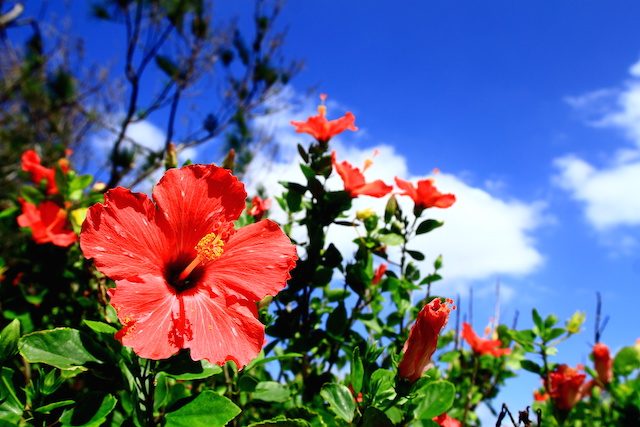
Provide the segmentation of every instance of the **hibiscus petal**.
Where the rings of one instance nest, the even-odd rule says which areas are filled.
[[[226,298],[212,294],[207,288],[201,287],[198,291],[183,298],[186,319],[190,327],[189,334],[185,336],[184,347],[190,348],[192,360],[205,359],[212,363],[221,365],[227,361],[232,360],[239,368],[243,367],[258,355],[264,342],[264,327],[257,319],[257,312],[254,304],[244,300],[238,300],[232,296]]]
[[[111,303],[116,309],[120,320],[124,326],[117,336],[125,346],[132,347],[135,353],[142,357],[155,360],[168,358],[177,352],[182,346],[182,333],[179,329],[180,307],[179,301],[175,294],[171,291],[162,277],[153,275],[144,275],[141,282],[133,282],[125,280],[116,281],[116,289],[112,292]]]
[[[207,265],[201,282],[209,285],[214,292],[225,292],[229,290],[237,292],[255,303],[267,295],[275,295],[284,287],[290,276],[289,272],[295,265],[297,255],[295,247],[277,224],[269,220],[263,220],[257,223],[249,225],[240,229],[225,243],[223,255],[217,260]]]
[[[358,195],[364,195],[378,198],[383,197],[393,190],[393,187],[386,184],[381,180],[377,180],[370,183],[365,184],[354,190],[351,194]]]
[[[415,202],[417,199],[417,193],[416,189],[412,184],[411,182],[403,180],[403,179],[396,177],[395,176],[395,181],[397,186],[402,190],[405,192],[403,194],[408,196],[412,198]]]
[[[168,227],[176,238],[172,242],[175,246],[172,250],[177,253],[192,251],[198,241],[208,233],[215,232],[219,222],[230,222],[236,220],[245,208],[246,194],[243,184],[227,170],[213,165],[191,165],[178,169],[171,169],[166,172],[153,191],[153,197],[163,218],[162,228]]]
[[[162,275],[162,256],[169,248],[164,235],[155,222],[156,211],[155,204],[145,195],[119,187],[106,192],[104,204],[96,204],[89,208],[86,219],[83,223],[80,244],[85,257],[94,259],[97,267],[100,271],[114,280],[124,279],[139,281],[137,277],[143,274]]]

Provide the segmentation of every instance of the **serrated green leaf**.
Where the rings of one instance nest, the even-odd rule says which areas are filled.
[[[87,351],[82,342],[80,331],[69,328],[56,328],[56,329],[34,332],[19,338],[18,347],[21,355],[30,363],[44,363],[62,369],[72,369],[90,362],[101,362]]]
[[[224,426],[241,412],[240,408],[227,398],[209,390],[205,390],[193,400],[179,409],[166,415],[166,427],[207,427]]]
[[[98,321],[83,320],[83,324],[87,326],[93,331],[97,333],[111,334],[115,334],[117,331],[117,329],[110,325],[106,323]]]
[[[279,427],[311,427],[311,424],[307,421],[303,419],[299,418],[288,418],[283,415],[276,416],[278,417],[267,420],[257,422],[249,424],[248,427],[272,427],[270,426]]]
[[[56,402],[39,407],[34,410],[39,413],[48,414],[52,411],[59,408],[72,405],[76,403],[75,402],[74,400],[66,400],[62,401]]]
[[[395,233],[389,233],[387,234],[381,234],[378,238],[381,242],[389,246],[396,246],[400,245],[404,242],[404,238],[400,235]]]
[[[414,400],[418,403],[414,412],[415,418],[422,420],[429,420],[445,412],[451,408],[455,395],[455,388],[453,384],[447,381],[439,380],[428,383],[418,391],[418,395]]]
[[[617,353],[615,357],[613,366],[615,374],[621,376],[626,376],[630,374],[635,370],[640,368],[640,351],[635,347],[624,347]]]
[[[349,389],[342,384],[330,383],[323,386],[320,392],[322,398],[329,403],[329,409],[338,417],[348,422],[352,422],[355,415],[356,406],[352,395]]]

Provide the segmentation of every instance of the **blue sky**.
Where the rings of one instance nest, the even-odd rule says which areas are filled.
[[[640,38],[640,2],[612,0],[462,1],[289,1],[285,8],[279,24],[288,31],[285,53],[307,64],[286,92],[284,100],[294,102],[296,107],[261,122],[288,146],[302,139],[292,134],[287,121],[313,113],[315,99],[303,95],[313,86],[330,95],[330,116],[352,110],[362,131],[331,142],[347,158],[360,163],[376,146],[382,152],[371,173],[389,180],[396,174],[409,178],[427,175],[436,166],[443,171],[436,179],[443,191],[457,192],[460,210],[439,214],[449,223],[424,245],[429,255],[445,254],[445,280],[436,290],[442,293],[464,292],[471,285],[476,291],[475,328],[481,331],[493,310],[492,288],[498,279],[503,285],[503,314],[509,322],[515,310],[521,310],[521,325],[528,325],[530,308],[537,306],[542,313],[556,312],[562,320],[578,309],[588,312],[586,331],[563,345],[556,361],[585,362],[593,336],[593,314],[597,289],[603,293],[605,312],[612,316],[603,338],[615,350],[639,338],[640,218],[640,70]],[[88,58],[104,61],[104,53],[122,46],[123,33],[103,24],[87,20],[82,9],[74,10],[74,30],[88,35]],[[244,0],[217,5],[220,19],[240,14],[240,26],[251,20],[252,2]],[[529,379],[514,385],[510,401],[515,408],[525,406],[538,382],[526,373]],[[272,181],[291,165],[286,160],[272,169]],[[211,161],[205,153],[200,153],[200,161]]]

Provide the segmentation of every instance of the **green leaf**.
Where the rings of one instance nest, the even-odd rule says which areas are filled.
[[[349,389],[343,385],[334,383],[330,383],[323,386],[320,392],[321,397],[329,403],[329,409],[338,417],[348,422],[352,422],[353,418],[354,418],[356,406],[352,395]]]
[[[451,408],[455,395],[455,388],[453,384],[447,381],[440,380],[429,383],[418,391],[418,396],[414,399],[418,404],[414,412],[415,417],[422,420],[430,420],[434,417],[438,416]]]
[[[240,408],[233,403],[232,401],[209,390],[205,390],[193,400],[179,409],[166,415],[166,422],[165,427],[207,427],[224,426],[241,412]]]
[[[188,372],[169,371],[165,371],[166,375],[177,380],[192,380],[205,379],[218,374],[222,372],[222,368],[220,366],[212,364],[205,360],[200,360],[202,361],[195,362],[195,366]]]
[[[421,261],[425,259],[425,255],[422,252],[413,250],[407,250],[407,253],[413,258],[418,261]]]
[[[359,347],[356,346],[353,351],[352,355],[350,376],[352,389],[356,395],[361,391],[363,383],[364,373],[363,363],[360,354]]]
[[[541,372],[541,368],[539,365],[532,361],[528,360],[521,360],[520,362],[522,368],[528,371],[536,374],[540,374]]]
[[[115,334],[117,331],[117,329],[110,325],[106,323],[98,321],[84,320],[83,319],[83,323],[87,326],[93,331],[97,333],[110,334]]]
[[[542,318],[536,309],[534,308],[532,311],[532,315],[533,321],[539,332],[540,332],[544,331],[544,322]]]
[[[56,328],[56,329],[34,332],[19,338],[18,347],[21,355],[30,363],[44,363],[62,369],[71,369],[77,366],[81,366],[89,362],[101,362],[86,350],[82,342],[80,331],[69,328]]]
[[[386,369],[378,369],[372,373],[369,380],[369,388],[373,398],[372,405],[377,405],[392,399],[396,396],[396,392],[394,388],[394,376],[392,372]]]
[[[640,368],[640,351],[635,347],[624,347],[617,353],[615,357],[613,366],[615,374],[622,376],[626,376],[630,374],[635,370]]]
[[[427,233],[437,228],[441,227],[444,223],[444,222],[432,219],[428,219],[419,224],[419,225],[416,230],[416,235]]]
[[[281,360],[293,358],[299,358],[304,356],[300,353],[287,353],[279,355],[267,357],[265,358],[262,351],[259,356],[248,364],[248,365],[244,367],[243,372],[245,373],[257,366],[277,360]]]
[[[0,373],[0,420],[8,423],[8,425],[17,425],[23,413],[24,406],[17,397],[13,385],[13,380],[14,371],[7,367],[2,367]]]
[[[345,306],[343,302],[340,302],[336,308],[330,313],[326,324],[326,328],[328,333],[337,337],[342,336],[348,327],[347,322],[347,314]]]
[[[386,234],[381,234],[379,237],[380,242],[381,242],[389,246],[396,246],[400,245],[404,242],[404,238],[400,235],[395,233],[390,233]]]
[[[288,386],[274,381],[262,381],[257,384],[252,394],[252,398],[255,400],[259,400],[267,402],[286,402],[290,397],[290,392]]]
[[[59,421],[61,422],[63,427],[71,426],[94,427],[99,427],[105,422],[107,417],[115,407],[117,403],[117,399],[111,395],[106,395],[101,401],[96,399],[94,395],[90,395],[77,404],[75,408],[64,411]],[[100,402],[96,410],[97,402]]]
[[[73,400],[66,400],[62,401],[56,402],[50,404],[44,405],[34,410],[39,413],[48,414],[52,411],[61,407],[69,406],[74,404],[76,402]]]
[[[20,335],[20,323],[18,319],[15,319],[7,325],[0,333],[0,362],[7,360],[14,356],[18,351],[18,342]]]

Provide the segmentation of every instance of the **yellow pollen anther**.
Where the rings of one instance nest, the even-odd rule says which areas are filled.
[[[320,94],[321,103],[322,104],[318,105],[317,110],[320,116],[326,116],[327,108],[325,104],[327,97],[327,95],[325,94]]]
[[[221,240],[220,236],[213,233],[209,233],[202,238],[198,243],[195,248],[198,254],[197,256],[203,260],[211,261],[216,259],[220,257],[223,253],[224,241]]]
[[[364,163],[363,172],[367,170],[373,163],[373,160],[371,159],[365,159]]]
[[[189,275],[200,263],[214,260],[222,256],[223,252],[224,241],[219,237],[221,236],[214,233],[209,233],[200,240],[195,247],[197,254],[190,264],[183,270],[178,279],[182,281],[186,279]]]

